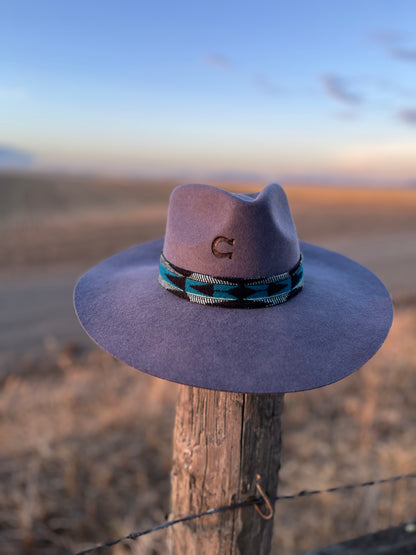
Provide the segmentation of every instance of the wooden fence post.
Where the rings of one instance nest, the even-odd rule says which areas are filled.
[[[283,406],[283,394],[265,395],[230,393],[184,386],[180,386],[177,404],[173,448],[171,519],[243,501],[260,495],[255,478],[260,475],[258,482],[268,496],[275,497],[277,490],[281,440],[280,418]],[[259,515],[254,506],[248,507],[207,516],[179,524],[170,529],[171,553],[177,555],[239,555],[269,555],[273,528],[273,518],[266,520]],[[267,509],[263,504],[261,508],[267,514]]]

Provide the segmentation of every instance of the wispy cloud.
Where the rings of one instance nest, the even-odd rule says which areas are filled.
[[[392,48],[390,51],[391,56],[395,58],[400,60],[412,62],[416,62],[416,48]]]
[[[210,53],[206,55],[205,54],[204,60],[206,64],[217,67],[225,69],[231,69],[234,65],[230,59],[224,55],[219,53]]]
[[[257,90],[264,94],[275,97],[280,96],[284,91],[266,75],[262,73],[256,73],[250,77],[247,75],[245,76],[246,80],[251,82]],[[205,64],[226,70],[230,70],[235,69],[235,64],[229,57],[217,52],[215,52],[204,55],[204,60]]]
[[[414,47],[403,46],[407,39],[403,33],[394,29],[387,29],[383,30],[379,30],[372,34],[372,38],[383,45],[388,55],[393,58],[404,61],[412,62],[416,62],[416,48]]]
[[[398,111],[397,116],[400,121],[409,125],[416,126],[416,108],[402,108],[402,109]]]
[[[381,43],[385,45],[390,45],[395,44],[401,41],[405,38],[403,33],[399,30],[390,28],[391,29],[380,29],[375,31],[371,33],[370,38],[377,42]]]
[[[29,167],[33,164],[34,160],[33,154],[27,151],[9,146],[0,144],[0,168],[24,168]]]
[[[321,76],[321,81],[327,94],[336,100],[345,104],[350,105],[356,105],[362,103],[362,97],[359,95],[351,91],[349,85],[346,80],[338,76],[331,74],[328,74]]]
[[[265,94],[272,96],[281,96],[282,90],[266,76],[262,74],[255,74],[253,77],[253,81],[254,85],[257,89]]]

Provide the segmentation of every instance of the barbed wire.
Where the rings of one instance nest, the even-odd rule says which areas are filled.
[[[99,544],[93,547],[80,551],[75,555],[86,555],[102,548],[108,547],[112,547],[124,541],[133,540],[156,531],[168,528],[177,524],[197,519],[206,516],[216,514],[249,506],[260,505],[265,504],[265,499],[261,497],[251,499],[237,503],[219,507],[198,513],[189,514],[183,517],[168,521],[147,529],[137,532],[133,532],[128,535],[118,539]],[[273,504],[277,501],[291,500],[327,493],[332,493],[345,491],[400,481],[406,479],[412,479],[416,478],[416,472],[412,473],[358,483],[346,484],[321,490],[304,490],[295,494],[278,496],[269,499]]]

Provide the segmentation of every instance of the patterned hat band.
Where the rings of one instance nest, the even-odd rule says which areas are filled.
[[[189,301],[201,304],[231,308],[260,308],[273,306],[284,303],[301,291],[303,286],[303,260],[302,253],[296,266],[288,272],[274,276],[256,279],[226,278],[219,278],[182,269],[168,262],[162,253],[160,258],[159,283],[166,289],[176,295]]]

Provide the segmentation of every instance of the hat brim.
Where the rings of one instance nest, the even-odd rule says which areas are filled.
[[[285,303],[274,307],[254,309],[236,309],[199,305],[179,298],[163,288],[158,282],[159,260],[163,245],[161,239],[128,249],[100,263],[81,277],[75,288],[74,303],[78,317],[85,330],[95,342],[118,359],[149,374],[175,382],[205,388],[244,393],[270,393],[289,392],[317,388],[339,380],[358,369],[373,356],[383,343],[391,326],[393,313],[390,295],[380,280],[366,268],[342,255],[304,242],[300,243],[304,258],[304,286],[302,292]]]

